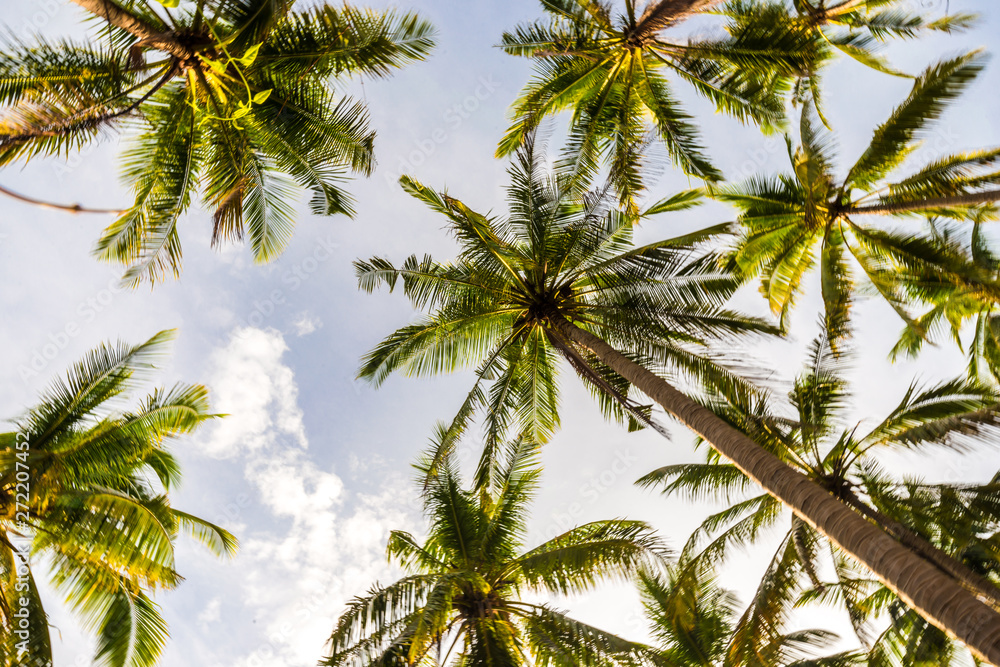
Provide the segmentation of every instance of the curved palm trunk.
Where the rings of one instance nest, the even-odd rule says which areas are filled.
[[[865,214],[890,215],[898,213],[913,212],[940,208],[960,206],[972,206],[978,204],[994,203],[1000,200],[1000,190],[989,190],[968,194],[927,199],[917,202],[913,202],[852,207],[846,208],[843,212],[847,214]]]
[[[167,52],[182,60],[190,58],[193,54],[191,50],[182,44],[168,33],[163,33],[133,15],[112,0],[71,0],[76,4],[82,7],[93,14],[108,21],[113,25],[128,32],[138,38],[143,45]]]
[[[968,646],[979,658],[1000,666],[1000,613],[983,603],[951,577],[901,544],[829,493],[764,449],[710,411],[681,393],[664,380],[621,354],[601,339],[558,316],[550,316],[551,325],[569,340],[591,350],[603,362],[657,402],[669,413],[702,437],[771,495],[869,569],[907,604],[933,624]]]

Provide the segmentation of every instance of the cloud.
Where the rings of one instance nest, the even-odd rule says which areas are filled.
[[[322,320],[309,314],[308,311],[303,311],[293,323],[295,330],[297,336],[304,336],[312,333],[322,327]]]
[[[400,474],[388,475],[377,494],[352,493],[336,473],[317,464],[310,456],[294,372],[281,359],[288,347],[279,331],[252,329],[238,329],[225,347],[216,350],[212,385],[219,410],[228,413],[209,437],[208,449],[215,457],[242,458],[244,479],[252,490],[260,516],[246,516],[248,526],[235,567],[239,572],[238,590],[232,593],[254,617],[259,643],[249,645],[249,653],[215,663],[235,667],[284,667],[315,664],[344,604],[379,580],[394,577],[385,559],[385,543],[390,529],[411,527],[420,517],[410,507],[409,486]],[[213,600],[201,615],[214,620]]]
[[[215,597],[207,604],[201,613],[200,612],[197,618],[198,622],[204,626],[221,620],[221,600],[219,597]]]
[[[212,361],[215,371],[212,384],[215,410],[228,416],[219,423],[206,447],[206,453],[219,458],[228,458],[241,454],[258,451],[274,444],[278,438],[289,439],[301,447],[307,446],[301,411],[297,405],[298,391],[292,370],[280,361],[287,347],[281,335],[275,331],[250,328],[242,328],[235,331],[229,344],[212,355]]]

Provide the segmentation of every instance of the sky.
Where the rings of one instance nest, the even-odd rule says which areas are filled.
[[[295,235],[284,255],[269,265],[256,265],[243,245],[210,250],[210,216],[196,205],[180,222],[185,268],[180,279],[135,290],[119,287],[120,267],[101,264],[89,251],[110,217],[73,215],[0,199],[0,415],[13,417],[31,405],[50,380],[101,341],[142,342],[161,329],[179,330],[171,358],[162,367],[157,383],[198,382],[210,386],[215,411],[228,415],[173,446],[184,467],[184,484],[170,496],[174,506],[220,523],[240,537],[241,550],[234,559],[217,559],[191,540],[178,541],[178,568],[186,580],[175,590],[158,596],[173,635],[161,663],[167,667],[297,667],[315,664],[346,600],[400,574],[386,563],[384,548],[389,530],[425,530],[410,464],[426,444],[435,421],[451,418],[471,384],[468,371],[427,381],[395,376],[377,390],[354,379],[360,357],[386,334],[415,317],[402,295],[358,292],[350,261],[378,255],[396,260],[425,251],[445,260],[456,251],[439,218],[404,193],[395,182],[402,172],[459,197],[479,211],[502,211],[506,164],[491,157],[506,124],[505,111],[531,73],[531,64],[494,48],[503,30],[541,16],[537,0],[479,1],[413,0],[392,5],[417,11],[438,27],[437,47],[427,61],[399,71],[390,79],[344,82],[342,92],[367,101],[377,134],[375,174],[350,184],[359,209],[355,219],[313,217],[303,196]],[[651,432],[630,433],[604,421],[590,396],[564,368],[561,430],[543,450],[544,479],[530,522],[530,546],[581,522],[625,516],[650,522],[676,550],[715,505],[668,499],[634,487],[633,481],[658,466],[704,458],[684,429],[672,423],[670,442]],[[886,413],[914,379],[928,383],[962,374],[964,357],[947,341],[915,359],[889,364],[886,358],[902,323],[877,301],[858,305],[851,420],[860,422]],[[124,208],[130,197],[118,179],[118,154],[126,137],[109,133],[102,141],[67,159],[40,160],[0,171],[0,184],[35,197],[102,208]],[[874,128],[909,91],[907,82],[839,60],[826,75],[827,112],[845,160],[861,153]],[[717,114],[680,84],[675,89],[701,123],[710,153],[731,180],[786,167],[785,141]],[[928,136],[913,165],[946,152],[1000,145],[1000,71],[994,62]],[[973,31],[891,46],[886,52],[898,68],[915,74],[936,59],[978,47],[997,48],[1000,14],[990,0],[913,0],[912,5],[928,12],[980,12],[982,19]],[[813,280],[792,319],[791,336],[740,350],[766,370],[776,387],[794,377],[816,332],[818,287]],[[616,583],[586,595],[553,601],[582,619],[636,640],[647,637],[635,592]],[[16,35],[82,36],[81,11],[65,0],[0,0],[0,21]],[[894,470],[941,480],[981,481],[1000,469],[1000,452],[985,448],[967,455],[887,459]],[[51,589],[44,590],[59,665],[90,665],[91,639]],[[720,203],[644,222],[636,237],[643,243],[731,219],[734,212]],[[771,551],[767,543],[720,567],[721,580],[747,598]],[[809,609],[794,622],[846,632],[846,619],[835,610]],[[650,190],[655,198],[695,185],[675,170],[666,170]],[[761,298],[750,288],[735,301],[746,312],[767,315]],[[461,453],[470,462],[476,454],[471,442]]]

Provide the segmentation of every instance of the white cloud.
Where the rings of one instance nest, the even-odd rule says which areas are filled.
[[[214,392],[218,409],[230,415],[217,425],[208,442],[208,451],[219,457],[244,457],[244,476],[259,504],[274,518],[273,529],[254,528],[255,521],[250,516],[236,565],[240,573],[236,597],[253,613],[261,633],[258,645],[250,644],[248,654],[217,663],[229,667],[256,667],[312,665],[322,656],[324,643],[346,601],[368,589],[377,580],[392,576],[383,554],[389,529],[409,527],[420,518],[408,508],[408,483],[399,473],[386,480],[377,494],[350,493],[336,472],[322,468],[310,457],[294,372],[281,361],[287,346],[279,331],[252,329],[238,329],[227,345],[214,353]],[[210,603],[202,614],[207,618],[218,612]]]
[[[221,620],[221,600],[219,597],[215,597],[207,604],[201,613],[200,612],[197,618],[198,622],[204,626]]]
[[[303,311],[293,323],[297,336],[304,336],[312,333],[322,327],[322,321],[318,318],[312,315],[307,311]]]
[[[281,335],[275,331],[250,328],[236,329],[227,347],[215,351],[212,356],[215,372],[212,384],[215,410],[228,416],[217,425],[206,449],[208,454],[221,458],[228,458],[242,453],[258,451],[281,438],[287,438],[304,448],[306,443],[302,414],[297,404],[298,392],[292,370],[280,361],[287,347]]]

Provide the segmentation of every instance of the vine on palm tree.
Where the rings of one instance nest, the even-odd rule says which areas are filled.
[[[64,380],[53,383],[39,404],[14,421],[18,430],[0,436],[0,665],[52,665],[52,651],[47,616],[35,582],[37,561],[44,559],[53,586],[96,637],[95,664],[111,667],[151,667],[156,664],[168,637],[168,629],[152,594],[178,586],[174,546],[180,532],[191,534],[218,555],[235,553],[237,542],[228,532],[197,517],[171,507],[168,494],[181,480],[179,464],[164,443],[194,431],[210,417],[206,388],[199,385],[181,385],[152,392],[132,411],[111,409],[151,372],[172,332],[162,332],[141,345],[99,346],[71,369]],[[19,548],[24,540],[31,544],[26,552]]]
[[[301,187],[311,191],[314,214],[353,214],[353,202],[342,186],[350,171],[369,175],[374,165],[372,132],[364,105],[334,91],[330,78],[348,75],[386,76],[394,68],[423,58],[432,46],[432,27],[415,15],[322,5],[294,12],[292,0],[201,0],[183,3],[176,13],[143,0],[74,0],[99,19],[107,44],[36,39],[31,43],[7,40],[0,48],[0,166],[39,156],[60,156],[81,148],[112,127],[123,127],[135,134],[124,156],[124,179],[135,194],[135,204],[104,231],[95,252],[102,259],[127,265],[126,281],[158,280],[181,269],[181,247],[177,221],[199,193],[213,216],[212,244],[247,239],[256,261],[268,262],[282,252],[293,231],[295,195]]]

